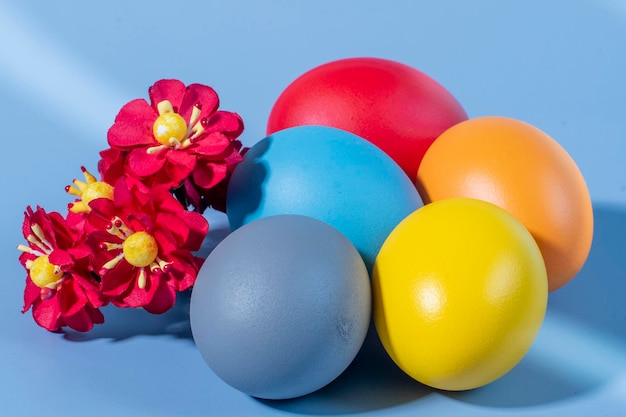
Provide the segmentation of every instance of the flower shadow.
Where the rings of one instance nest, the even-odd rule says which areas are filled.
[[[379,340],[373,325],[371,325],[363,346],[359,353],[349,367],[335,380],[325,387],[311,394],[297,398],[285,400],[273,400],[257,399],[261,404],[286,412],[313,415],[325,415],[352,414],[384,409],[418,400],[435,391],[415,381],[398,368],[388,356]]]
[[[110,305],[102,309],[105,316],[105,323],[96,326],[88,332],[79,332],[68,329],[63,331],[63,337],[67,340],[75,342],[85,342],[100,339],[109,339],[113,341],[121,341],[140,336],[169,336],[181,339],[187,339],[193,341],[189,321],[189,312],[190,290],[178,294],[176,303],[169,311],[158,315],[149,313],[142,309],[120,308]]]
[[[546,320],[537,340],[528,355],[510,372],[498,380],[486,386],[470,391],[443,394],[459,401],[482,406],[501,408],[528,407],[567,400],[601,388],[610,383],[613,378],[626,371],[626,304],[623,299],[626,287],[626,207],[598,203],[594,208],[595,231],[593,244],[587,262],[576,278],[564,287],[550,294]]]

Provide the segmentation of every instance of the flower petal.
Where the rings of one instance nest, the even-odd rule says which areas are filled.
[[[196,156],[184,150],[175,150],[167,153],[167,159],[168,163],[165,169],[168,176],[175,185],[175,186],[179,186],[189,175],[195,167],[196,160]]]
[[[156,290],[151,299],[149,303],[148,303],[143,306],[145,310],[153,314],[161,314],[169,310],[175,304],[176,298],[176,292],[165,280],[161,279],[158,283]]]
[[[131,286],[129,287],[130,291],[124,296],[123,301],[128,307],[134,308],[143,307],[151,301],[157,291],[161,281],[167,279],[160,273],[152,273],[149,268],[143,268],[145,275],[145,288],[140,288],[138,284],[139,270],[132,276],[133,281]]]
[[[184,182],[182,187],[176,190],[175,191],[177,198],[184,202],[183,205],[188,206],[189,204],[193,206],[195,211],[203,212],[206,207],[203,203],[201,196],[197,189],[195,185],[190,178],[186,178]]]
[[[191,145],[189,149],[198,155],[207,156],[212,156],[219,155],[225,151],[230,146],[231,142],[224,134],[218,132],[214,132],[197,140]]]
[[[187,240],[189,235],[189,230],[188,226],[183,219],[176,215],[168,213],[157,213],[156,218],[156,224],[160,226],[154,232],[154,236],[162,250],[162,254],[167,254],[183,246]]]
[[[104,322],[104,315],[96,308],[87,305],[72,315],[64,315],[63,317],[66,325],[75,330],[81,332],[85,332],[91,330],[94,324],[100,324]]]
[[[204,260],[201,258],[193,256],[189,254],[183,254],[182,252],[177,254],[179,261],[173,264],[170,274],[171,278],[168,284],[178,291],[183,291],[193,286],[196,280],[199,268]]]
[[[148,154],[145,148],[135,148],[129,154],[126,163],[129,173],[135,176],[142,177],[148,177],[157,173],[163,166],[166,160],[165,153],[170,151],[169,150],[161,151],[155,154]]]
[[[152,128],[157,116],[155,112],[145,100],[141,99],[136,99],[123,106],[117,116],[113,125],[107,133],[107,137],[109,145],[114,148],[128,148],[159,143],[153,138]]]
[[[118,150],[118,149],[109,148],[100,152],[101,159],[98,162],[98,168],[102,181],[106,182],[113,185],[120,177],[124,175],[124,169],[127,152]]]
[[[207,189],[213,187],[225,178],[227,174],[227,166],[224,164],[217,164],[199,160],[193,174],[193,180],[199,187]]]
[[[189,211],[182,211],[179,215],[180,217],[187,225],[189,232],[185,248],[191,251],[196,251],[200,249],[209,229],[209,223],[205,217],[197,213]]]
[[[33,283],[31,279],[27,276],[25,289],[24,294],[24,305],[21,313],[24,313],[30,309],[38,300],[40,300],[41,289]]]
[[[149,95],[153,110],[158,113],[157,105],[164,100],[169,100],[177,113],[181,106],[186,90],[185,84],[178,80],[172,79],[165,79],[155,82],[149,89]]]
[[[194,106],[199,103],[201,107],[200,119],[207,117],[216,111],[219,105],[219,99],[217,94],[214,89],[208,86],[200,84],[190,84],[184,96],[178,113],[188,122],[190,121],[190,117]]]
[[[215,132],[220,132],[225,134],[232,139],[236,138],[243,132],[244,128],[243,120],[237,113],[226,111],[218,111],[208,117],[204,125],[205,131],[210,133]]]
[[[34,306],[33,311],[33,317],[38,325],[50,331],[58,331],[64,324],[63,320],[61,316],[61,311],[57,295],[42,301]]]
[[[113,297],[117,297],[121,295],[134,283],[136,272],[132,266],[125,260],[121,260],[116,267],[104,274],[103,273],[101,284],[101,290],[103,294]],[[115,298],[111,301],[118,301]]]
[[[50,253],[49,258],[50,263],[63,267],[71,266],[74,262],[73,258],[68,251],[63,250],[59,249],[55,249]]]
[[[60,289],[58,290],[59,306],[63,315],[73,315],[78,313],[85,305],[87,301],[87,298],[78,284],[73,279],[62,282]]]

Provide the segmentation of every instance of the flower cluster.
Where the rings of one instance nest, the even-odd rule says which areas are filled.
[[[189,289],[194,283],[203,259],[196,255],[210,227],[202,212],[210,207],[224,212],[226,187],[234,166],[243,159],[242,145],[237,139],[244,129],[242,119],[235,113],[218,110],[220,100],[212,88],[198,84],[185,85],[177,80],[159,80],[149,90],[150,102],[138,98],[123,106],[108,133],[109,148],[102,151],[98,167],[100,181],[82,166],[85,181],[75,180],[65,191],[78,198],[69,204],[66,216],[38,208],[27,207],[22,228],[27,244],[17,245],[21,253],[19,260],[27,272],[23,313],[30,309],[37,324],[52,332],[67,326],[78,331],[86,331],[105,320],[100,308],[110,303],[119,307],[143,308],[154,314],[164,313],[174,305],[177,292]]]

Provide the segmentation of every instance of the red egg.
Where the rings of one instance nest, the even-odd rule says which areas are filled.
[[[267,129],[268,135],[286,128],[303,125],[322,125],[346,130],[370,141],[389,155],[405,172],[414,181],[420,161],[428,148],[436,138],[448,128],[468,118],[466,112],[453,95],[431,77],[407,65],[389,60],[374,58],[350,58],[327,63],[310,70],[291,83],[278,98],[270,113]]]

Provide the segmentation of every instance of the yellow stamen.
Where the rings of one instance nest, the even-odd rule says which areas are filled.
[[[144,289],[146,285],[146,279],[145,268],[142,267],[140,270],[137,283],[139,288],[142,289]]]
[[[179,148],[181,144],[180,140],[174,137],[170,137],[168,142],[170,147]]]
[[[83,167],[81,167],[81,169],[83,172],[84,177],[88,184],[91,184],[97,182],[97,180],[95,176],[93,175]]]
[[[100,244],[104,246],[103,250],[109,251],[123,248],[123,245],[119,243],[106,242],[103,242]]]
[[[44,255],[44,253],[38,250],[36,250],[30,247],[25,245],[19,244],[18,246],[17,244],[17,249],[23,252],[24,252],[35,255],[36,256],[40,256]]]
[[[111,227],[107,231],[108,233],[117,237],[123,240],[125,240],[132,232],[123,222],[117,215],[111,221]]]
[[[74,179],[73,182],[80,191],[81,192],[83,192],[85,188],[86,188],[88,184],[85,182],[81,181],[77,179]]]
[[[163,115],[165,113],[174,112],[173,107],[170,101],[168,100],[163,100],[157,104],[157,108],[159,115]]]
[[[192,111],[192,115],[191,115],[188,129],[187,136],[197,127],[199,123],[199,119],[201,114],[201,110],[199,106],[194,106]]]
[[[47,240],[45,237],[43,230],[40,225],[35,223],[31,225],[31,230],[34,234],[40,243],[44,244],[46,246],[51,250],[52,246]]]
[[[154,272],[158,271],[163,272],[167,266],[171,265],[174,262],[169,262],[159,258],[160,257],[156,257],[155,260],[150,266],[151,271]]]
[[[157,145],[159,146],[150,147],[146,150],[147,154],[151,154],[149,155],[155,154],[162,150],[167,148],[167,146],[163,145]]]
[[[71,195],[77,196],[81,196],[82,195],[82,191],[73,186],[69,186],[66,188],[66,192]]]
[[[119,255],[105,263],[102,267],[102,269],[105,272],[114,268],[121,260],[124,256],[122,252]],[[102,270],[101,273],[103,273]]]
[[[82,201],[77,201],[69,204],[69,211],[73,212],[74,213],[83,213],[88,212],[90,211],[90,207]]]

